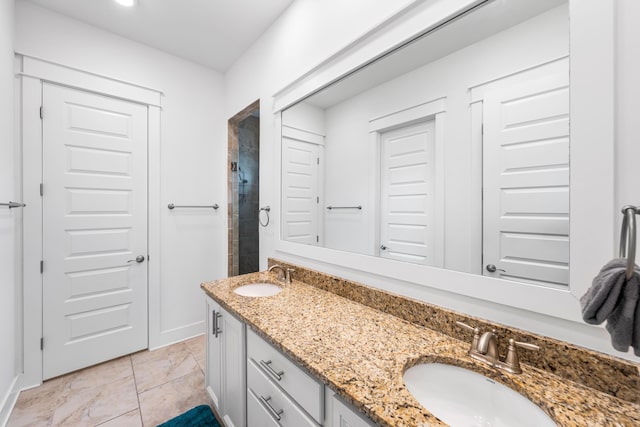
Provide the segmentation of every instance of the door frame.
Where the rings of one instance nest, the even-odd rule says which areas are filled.
[[[228,151],[227,174],[228,225],[228,277],[239,275],[234,266],[238,266],[239,258],[234,250],[234,241],[238,241],[239,231],[239,227],[235,226],[239,221],[234,221],[234,216],[237,216],[239,207],[234,194],[234,190],[238,185],[237,179],[238,173],[232,170],[231,166],[232,162],[238,162],[239,136],[239,123],[250,116],[256,111],[260,111],[260,98],[247,106],[228,120]]]
[[[42,122],[40,118],[40,110],[42,103],[42,87],[45,82],[146,105],[148,109],[148,152],[147,156],[148,196],[148,252],[150,260],[148,267],[148,324],[149,348],[153,348],[160,335],[160,265],[152,260],[160,260],[160,149],[161,91],[70,67],[16,52],[17,98],[22,100],[16,115],[22,119],[18,137],[22,147],[22,196],[29,209],[24,211],[22,252],[23,258],[22,272],[23,276],[23,362],[20,389],[41,385],[43,376],[43,353],[41,349],[41,340],[43,332],[43,277],[40,271],[43,246],[43,217],[40,187],[42,180]]]

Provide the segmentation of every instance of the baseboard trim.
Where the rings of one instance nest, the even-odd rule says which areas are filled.
[[[7,424],[11,413],[16,403],[19,396],[20,391],[21,375],[17,375],[12,382],[11,386],[8,391],[4,397],[0,406],[0,426],[5,427]]]
[[[186,340],[190,338],[204,334],[206,329],[206,325],[204,321],[199,321],[199,322],[173,329],[164,331],[155,337],[151,336],[149,342],[149,350],[153,350]]]

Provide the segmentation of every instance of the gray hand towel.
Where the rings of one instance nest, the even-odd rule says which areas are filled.
[[[599,324],[607,320],[606,328],[611,336],[613,347],[617,350],[627,352],[630,346],[634,348],[634,354],[640,356],[640,273],[636,265],[633,276],[628,280],[625,278],[627,259],[614,259],[605,265],[594,279],[591,287],[581,299],[582,311],[584,322],[592,324]]]

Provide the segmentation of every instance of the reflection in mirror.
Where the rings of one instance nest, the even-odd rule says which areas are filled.
[[[568,4],[564,1],[503,0],[491,2],[422,37],[298,103],[282,112],[282,238],[288,241],[552,287],[566,288],[568,282],[569,234],[569,37]]]

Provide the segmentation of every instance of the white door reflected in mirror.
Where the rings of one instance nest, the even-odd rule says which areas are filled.
[[[442,248],[435,248],[435,228],[443,225],[435,223],[435,193],[436,189],[435,178],[435,120],[400,127],[381,134],[380,227],[380,240],[383,246],[387,243],[392,246],[379,254],[383,257],[403,261],[434,266],[439,266],[435,256],[442,252]]]

